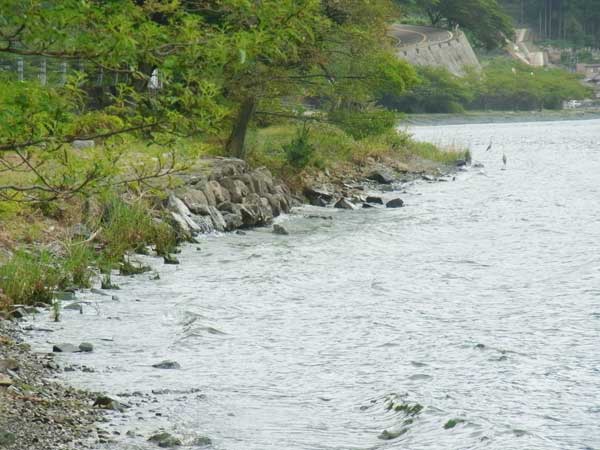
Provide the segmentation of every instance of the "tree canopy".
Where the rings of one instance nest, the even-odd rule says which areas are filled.
[[[299,117],[298,99],[317,96],[327,110],[352,109],[357,113],[365,112],[379,89],[403,90],[414,82],[415,76],[410,66],[394,57],[386,32],[387,24],[397,13],[391,0],[117,0],[106,2],[91,0],[0,0],[0,57],[58,59],[80,69],[67,83],[42,85],[36,80],[21,82],[7,74],[0,85],[0,102],[4,106],[0,114],[0,162],[7,171],[22,170],[34,175],[27,192],[62,195],[106,178],[120,153],[106,161],[106,153],[74,158],[69,143],[82,139],[96,139],[112,145],[122,134],[143,134],[144,139],[165,144],[186,136],[228,136],[227,147],[232,155],[243,157],[246,130],[256,116]],[[160,160],[151,174],[168,173],[163,151],[153,158]],[[94,82],[100,73],[119,81],[100,88]],[[156,81],[150,82],[154,73],[160,76],[160,89],[150,89]],[[18,196],[12,186],[0,186],[0,194],[9,191]],[[74,160],[78,163],[78,172],[71,167]]]

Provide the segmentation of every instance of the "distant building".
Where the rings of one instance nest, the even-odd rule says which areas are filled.
[[[591,78],[597,75],[600,75],[600,64],[586,64],[580,63],[576,65],[576,72],[579,73],[583,74],[586,78]]]

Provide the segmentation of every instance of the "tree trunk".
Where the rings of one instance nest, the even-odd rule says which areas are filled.
[[[245,141],[248,127],[254,113],[256,105],[256,101],[254,97],[249,97],[242,102],[236,121],[234,125],[226,147],[227,152],[230,156],[242,159],[245,159]]]

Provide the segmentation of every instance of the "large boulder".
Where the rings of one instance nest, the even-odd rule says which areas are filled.
[[[367,178],[380,184],[390,184],[394,182],[394,177],[392,173],[388,170],[382,169],[377,169],[370,173]]]
[[[267,194],[274,193],[273,180],[271,173],[266,169],[263,168],[255,170],[251,174],[252,182],[254,189],[253,189],[255,193],[261,196]]]
[[[207,182],[208,189],[211,191],[214,196],[217,205],[224,202],[231,201],[230,193],[216,180],[212,180]]]
[[[312,187],[306,187],[304,190],[304,194],[309,201],[313,206],[317,206],[324,207],[334,199],[334,196],[327,191],[323,189]]]
[[[199,209],[209,205],[208,199],[202,190],[188,188],[178,193],[178,196],[184,203],[192,213],[197,214]]]
[[[386,203],[386,207],[389,208],[399,208],[404,207],[404,203],[402,199],[398,198],[391,200]]]
[[[250,193],[249,189],[244,182],[237,179],[227,178],[220,181],[221,185],[229,191],[231,201],[235,203],[242,203],[244,197],[245,197]]]
[[[171,194],[168,199],[168,207],[173,213],[177,214],[183,218],[190,231],[193,233],[197,233],[203,231],[199,225],[193,220],[193,215],[189,209],[182,200],[175,196],[176,195]]]
[[[355,209],[355,207],[350,201],[345,198],[341,198],[338,202],[335,203],[334,207],[340,209],[346,209],[351,210]]]

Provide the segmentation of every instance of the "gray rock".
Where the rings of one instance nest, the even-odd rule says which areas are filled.
[[[345,198],[341,198],[334,206],[335,208],[342,209],[354,210],[355,206],[348,200]]]
[[[184,203],[193,214],[200,214],[197,212],[200,208],[210,206],[207,198],[203,191],[196,189],[186,189],[179,193],[179,196]]]
[[[211,191],[215,199],[216,205],[224,202],[232,201],[229,192],[225,189],[221,185],[218,181],[212,180],[207,183],[207,188]]]
[[[278,224],[275,224],[273,227],[273,232],[274,234],[283,235],[289,235],[289,233],[287,229],[283,226]]]
[[[407,432],[409,430],[406,428],[395,428],[397,429],[391,428],[393,429],[387,429],[382,431],[382,432],[378,437],[379,439],[384,440],[392,440],[397,438],[401,436]]]
[[[382,198],[381,197],[373,196],[367,196],[366,200],[364,200],[368,203],[383,205],[384,203]]]
[[[377,170],[374,170],[367,178],[380,184],[390,184],[394,182],[394,178],[392,174],[388,171],[386,170],[381,169]]]
[[[151,442],[155,442],[159,447],[164,448],[172,448],[177,447],[182,445],[181,440],[175,437],[168,433],[164,432],[160,432],[151,436],[148,440]]]
[[[232,231],[237,229],[243,226],[243,220],[242,216],[241,211],[238,211],[234,213],[227,213],[229,212],[223,214],[223,219],[225,223],[225,229],[228,231]]]
[[[389,208],[399,208],[404,207],[404,203],[402,199],[398,198],[391,200],[386,203],[386,207]]]
[[[171,265],[176,265],[180,264],[179,260],[174,256],[169,254],[168,254],[163,257],[164,264]]]
[[[164,360],[164,361],[152,365],[152,367],[162,369],[179,369],[182,367],[177,362],[169,360]]]
[[[55,344],[53,347],[53,352],[67,353],[71,353],[80,352],[81,350],[76,346],[72,344],[68,343],[63,343],[61,344]]]
[[[250,193],[249,189],[244,182],[234,179],[227,179],[221,180],[221,184],[224,188],[228,190],[230,195],[231,201],[235,203],[242,203],[244,197]]]
[[[202,232],[202,228],[193,220],[193,215],[189,209],[182,200],[171,194],[169,197],[167,206],[172,212],[173,219],[175,220],[180,227],[186,231],[193,233],[191,234]]]
[[[333,195],[326,191],[322,189],[310,187],[304,188],[304,194],[308,199],[313,206],[317,206],[324,207],[334,199]]]
[[[79,350],[82,352],[92,352],[94,349],[93,345],[90,343],[84,342],[79,345]]]
[[[10,376],[4,374],[0,374],[0,387],[5,387],[13,385],[13,382]]]
[[[109,397],[105,396],[98,396],[92,405],[101,409],[114,410],[124,412],[129,406],[121,403]]]
[[[200,436],[193,439],[190,445],[194,447],[203,447],[212,445],[212,440],[209,438],[205,436]]]
[[[374,208],[376,207],[371,204],[367,203],[363,203],[362,208],[365,209]]]

